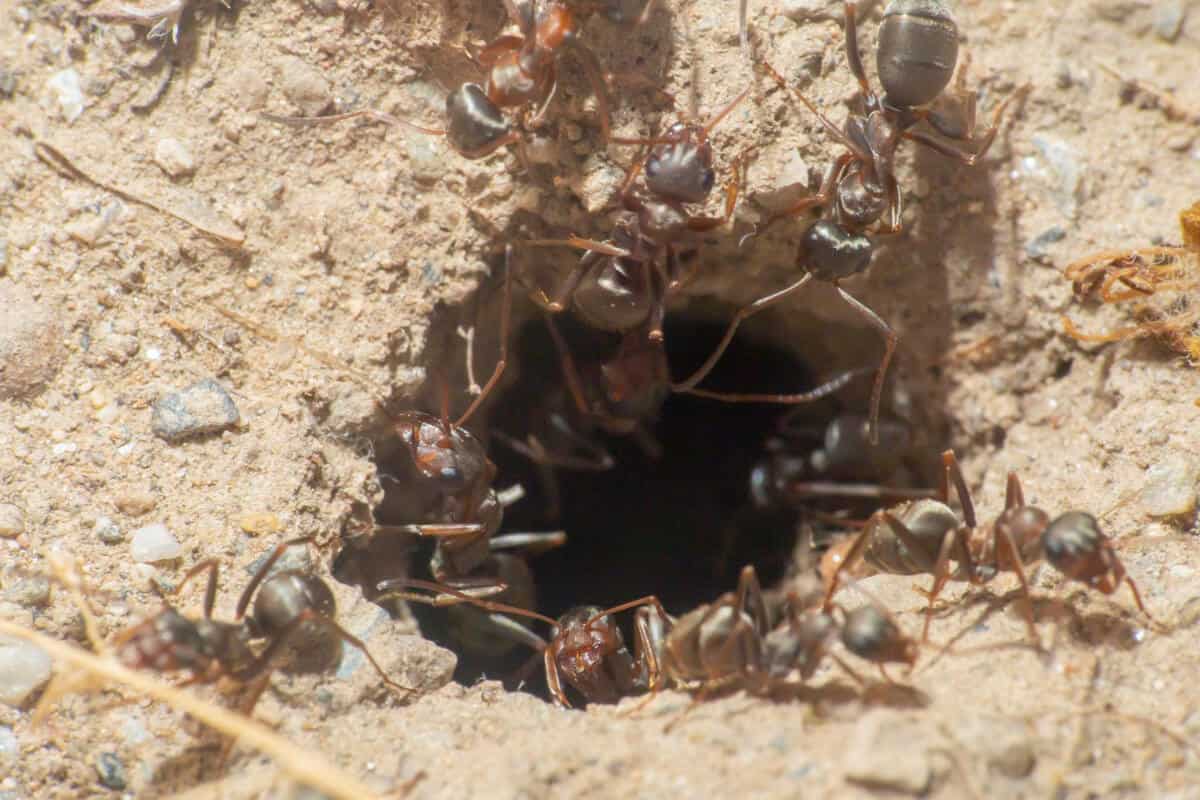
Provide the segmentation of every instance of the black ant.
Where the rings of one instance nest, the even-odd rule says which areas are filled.
[[[521,33],[502,35],[476,51],[466,51],[471,61],[486,77],[482,84],[465,82],[449,93],[446,99],[447,129],[421,126],[376,110],[360,110],[322,117],[295,117],[264,115],[270,120],[286,123],[333,122],[362,117],[392,125],[402,125],[429,135],[446,136],[452,148],[466,159],[482,159],[504,146],[523,143],[524,132],[542,125],[558,87],[558,62],[568,50],[576,56],[596,98],[602,140],[634,145],[638,140],[613,138],[605,76],[594,53],[577,38],[583,21],[594,11],[603,11],[611,20],[622,21],[621,10],[604,3],[571,3],[558,0],[536,0],[519,4],[514,0],[503,0],[508,16]],[[652,12],[655,0],[649,0],[631,25],[640,26]],[[519,108],[521,117],[515,123],[505,112]],[[518,150],[523,162],[528,162],[522,149]]]
[[[966,64],[959,72],[956,94],[964,99],[959,121],[929,108],[953,77],[958,54],[958,31],[951,13],[937,0],[894,0],[884,9],[877,54],[883,97],[873,91],[867,79],[857,41],[856,3],[845,2],[846,56],[860,89],[860,106],[847,117],[843,132],[801,93],[789,87],[776,70],[764,62],[763,68],[783,90],[793,92],[846,150],[831,163],[816,194],[804,198],[743,238],[743,243],[780,218],[797,215],[815,207],[822,208],[822,218],[808,228],[801,241],[797,263],[806,273],[791,285],[763,297],[739,310],[714,353],[678,387],[685,389],[698,385],[718,362],[742,321],[793,295],[814,279],[832,284],[842,299],[885,337],[886,349],[875,376],[869,418],[871,442],[878,443],[878,418],[885,376],[899,339],[884,319],[841,287],[840,282],[869,268],[875,245],[868,232],[875,225],[878,233],[894,234],[901,231],[901,195],[894,171],[895,154],[902,141],[911,140],[968,165],[975,165],[990,148],[1011,95],[996,108],[990,130],[978,141],[974,138],[975,94],[964,91]],[[926,121],[943,139],[911,129]],[[977,144],[973,152],[961,149],[943,140]],[[768,400],[769,395],[748,395],[746,401]]]
[[[321,579],[294,569],[270,573],[272,568],[289,547],[310,544],[311,536],[287,541],[278,545],[256,571],[239,598],[233,623],[216,620],[212,617],[218,586],[219,565],[216,559],[203,560],[187,572],[174,593],[178,594],[193,577],[208,572],[202,617],[197,619],[184,615],[165,600],[162,611],[119,634],[113,647],[121,661],[130,668],[170,672],[185,670],[191,673],[184,684],[208,684],[226,676],[241,684],[252,685],[248,695],[240,704],[239,711],[249,715],[266,685],[276,659],[299,640],[316,638],[325,647],[333,636],[360,650],[387,686],[411,695],[415,690],[392,681],[362,642],[336,623],[335,599],[328,585]],[[256,651],[254,641],[267,639],[266,648]]]
[[[979,525],[964,476],[952,451],[943,452],[944,471],[938,500],[917,500],[875,513],[859,533],[829,550],[822,559],[821,570],[827,581],[825,607],[830,605],[843,573],[863,563],[878,572],[902,575],[933,574],[923,636],[927,639],[936,599],[950,579],[983,585],[1005,571],[1017,574],[1025,600],[1032,600],[1025,568],[1044,558],[1068,579],[1083,582],[1107,595],[1115,592],[1123,582],[1129,586],[1138,608],[1153,624],[1158,624],[1146,609],[1137,586],[1127,574],[1109,539],[1103,534],[1095,517],[1084,512],[1068,512],[1053,520],[1042,509],[1026,504],[1021,484],[1015,472],[1008,475],[1004,509],[991,524]],[[962,508],[961,520],[947,505],[951,481]],[[1026,607],[1026,623],[1032,641],[1040,645],[1031,608]]]

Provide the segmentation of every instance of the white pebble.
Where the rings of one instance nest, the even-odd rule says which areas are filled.
[[[1153,517],[1170,517],[1187,515],[1195,508],[1197,501],[1197,485],[1200,480],[1200,465],[1181,455],[1171,455],[1152,465],[1147,471],[1141,499],[1144,512]]]
[[[173,178],[177,178],[192,174],[196,168],[194,159],[190,152],[184,144],[174,138],[163,138],[157,143],[154,154],[154,161],[166,174]]]
[[[19,743],[17,738],[10,727],[6,726],[0,726],[0,763],[11,763],[17,759],[19,755]]]
[[[51,673],[52,660],[43,650],[27,642],[7,637],[0,637],[0,702],[16,707],[22,707],[32,694],[49,680]]]
[[[101,516],[95,521],[94,528],[94,532],[101,541],[107,544],[115,544],[121,542],[124,538],[121,531],[114,521],[105,516]]]
[[[0,505],[0,538],[14,538],[21,535],[25,530],[24,516],[20,508],[12,504],[5,503]]]
[[[163,523],[155,523],[138,529],[133,532],[130,547],[131,556],[135,562],[147,564],[173,560],[182,556],[182,547]]]
[[[46,85],[56,96],[61,108],[63,118],[68,122],[73,122],[81,115],[84,109],[84,98],[80,83],[79,75],[72,67],[53,74],[47,81]]]

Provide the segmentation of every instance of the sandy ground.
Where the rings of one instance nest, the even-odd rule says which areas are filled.
[[[473,77],[457,45],[494,37],[505,21],[501,2],[442,0],[198,3],[183,18],[179,43],[161,52],[135,28],[81,17],[85,5],[0,0],[0,292],[4,296],[5,398],[0,401],[0,502],[17,507],[20,520],[1,543],[5,567],[44,573],[48,551],[75,555],[98,594],[104,632],[113,635],[158,608],[148,579],[174,584],[196,560],[217,557],[225,567],[217,614],[230,617],[251,563],[286,537],[315,536],[323,575],[343,533],[359,529],[380,492],[369,453],[379,397],[414,404],[447,329],[438,315],[469,297],[498,254],[499,235],[605,235],[604,208],[633,152],[601,145],[581,73],[570,65],[530,175],[510,151],[471,163],[434,137],[358,123],[295,129],[263,121],[259,112],[322,113],[366,106],[439,125],[443,88]],[[982,602],[1014,588],[1006,579],[937,616],[934,641],[961,635],[962,653],[924,656],[907,689],[858,690],[837,671],[822,671],[810,692],[782,701],[733,694],[689,710],[684,693],[571,713],[489,681],[466,688],[450,682],[454,657],[363,599],[356,588],[334,582],[342,620],[419,699],[399,700],[350,657],[336,676],[277,674],[256,713],[298,744],[319,750],[384,793],[423,772],[413,798],[865,796],[879,792],[951,797],[1196,797],[1200,791],[1200,693],[1194,680],[1200,408],[1197,372],[1154,341],[1080,347],[1060,332],[1063,312],[1095,331],[1123,323],[1120,310],[1079,307],[1062,267],[1094,250],[1179,241],[1177,212],[1200,198],[1200,12],[1193,3],[1065,0],[1042,4],[955,2],[983,112],[1028,83],[985,164],[970,170],[909,147],[899,160],[908,231],[881,250],[868,276],[846,283],[904,337],[888,400],[916,424],[930,455],[954,446],[985,518],[1000,509],[1006,472],[1018,470],[1033,504],[1099,513],[1152,611],[1178,627],[1169,635],[1147,630],[1124,591],[1110,599],[1038,572],[1039,619],[1052,653],[977,647],[1021,640],[1025,631],[1014,605]],[[739,253],[733,243],[787,182],[821,170],[834,148],[817,123],[751,70],[737,44],[735,2],[669,0],[633,35],[597,17],[582,32],[607,68],[660,77],[684,114],[706,116],[749,85],[753,94],[714,134],[721,175],[743,150],[756,148],[734,230],[717,232],[688,291],[722,314],[793,276],[794,228],[784,225]],[[98,783],[97,759],[112,753],[123,766],[128,796],[166,797],[214,781],[199,797],[297,796],[267,760],[240,751],[223,779],[212,773],[212,743],[170,709],[117,693],[71,697],[38,729],[21,708],[0,707],[0,798],[100,797],[118,793]],[[844,61],[838,3],[754,1],[754,47],[840,121],[854,86]],[[832,371],[876,356],[876,337],[818,287],[748,330]],[[171,444],[153,433],[151,408],[161,396],[212,376],[232,393],[241,422],[219,434]],[[4,573],[0,614],[60,637],[83,635],[67,593],[28,591],[12,571]],[[674,118],[652,92],[626,89],[616,102],[615,130],[635,136]],[[923,602],[908,578],[875,577],[865,583],[913,631]],[[178,559],[153,566],[133,561],[134,531],[159,522],[182,544]],[[1173,92],[1182,116],[1124,97],[1104,65]],[[864,52],[873,51],[879,10],[862,25]],[[97,182],[50,163],[56,151]],[[213,302],[257,323],[256,329],[219,314]],[[1175,37],[1170,13],[1192,9]]]

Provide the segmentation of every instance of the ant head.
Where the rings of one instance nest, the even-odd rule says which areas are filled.
[[[1059,570],[1069,575],[1076,571],[1075,567],[1095,556],[1102,547],[1106,538],[1094,516],[1085,512],[1074,511],[1065,513],[1044,527],[1043,543],[1046,559]]]
[[[644,171],[647,188],[654,194],[682,202],[697,203],[705,201],[715,185],[715,173],[712,167],[713,153],[704,128],[693,124],[675,123],[664,136],[666,143],[655,146],[645,162]]]
[[[603,700],[611,691],[610,680],[604,668],[606,659],[625,648],[623,637],[612,616],[597,606],[581,606],[571,609],[558,619],[558,629],[554,645],[554,655],[556,663],[569,682],[590,700]]]
[[[567,43],[574,40],[578,30],[574,14],[565,3],[557,2],[544,3],[538,13],[535,22],[535,38],[538,49],[547,53],[553,52]]]
[[[292,571],[287,571],[272,576],[263,583],[255,597],[252,620],[258,632],[265,636],[275,636],[283,631],[304,612],[310,610],[318,615],[331,618],[335,615],[335,601],[331,589],[319,578]]]
[[[465,428],[446,424],[441,420],[422,413],[414,426],[413,437],[414,461],[421,475],[437,484],[444,493],[453,494],[466,490],[480,480],[490,481],[495,469],[478,439]]]

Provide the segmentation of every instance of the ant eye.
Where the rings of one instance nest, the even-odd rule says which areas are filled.
[[[711,191],[715,182],[715,173],[711,170],[706,170],[701,180],[701,185],[704,192],[707,193]]]
[[[656,156],[652,156],[646,160],[644,169],[647,176],[653,178],[661,171],[661,164],[659,160]]]
[[[459,486],[463,484],[464,480],[463,472],[457,467],[444,467],[438,471],[437,477],[439,481],[452,486]]]

